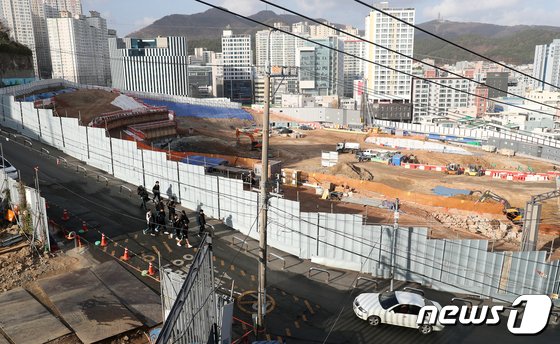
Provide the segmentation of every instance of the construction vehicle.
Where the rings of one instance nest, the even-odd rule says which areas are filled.
[[[242,128],[244,129],[237,128],[236,131],[236,136],[238,146],[240,143],[240,138],[241,136],[245,136],[249,138],[251,143],[251,150],[255,150],[263,148],[262,147],[262,134],[260,130],[261,129],[255,128]]]
[[[340,153],[342,153],[349,152],[354,153],[359,150],[360,150],[360,145],[359,143],[351,142],[343,142],[341,143],[337,143],[336,147],[336,151]]]
[[[446,170],[445,173],[449,175],[459,175],[463,173],[464,171],[464,169],[459,165],[461,164],[451,163],[446,166]]]
[[[464,174],[468,176],[482,176],[485,174],[485,170],[479,165],[469,164],[469,166],[464,170]]]
[[[503,197],[498,195],[490,190],[486,190],[477,201],[478,204],[487,200],[487,199],[491,199],[503,205],[503,212],[509,220],[515,224],[523,224],[523,218],[524,210],[521,208],[512,207],[510,203]]]

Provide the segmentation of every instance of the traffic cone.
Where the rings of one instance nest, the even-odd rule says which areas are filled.
[[[148,275],[153,276],[155,275],[155,270],[152,263],[150,261],[148,271]]]
[[[82,230],[83,232],[87,232],[88,230],[87,223],[84,221],[83,220],[82,226]]]
[[[64,221],[68,221],[70,219],[67,209],[64,209],[62,217],[63,222]]]
[[[102,236],[100,246],[103,247],[107,246],[108,245],[107,240],[104,234],[102,234]]]
[[[130,259],[129,252],[128,248],[125,248],[123,256],[120,257],[121,260],[128,261]]]

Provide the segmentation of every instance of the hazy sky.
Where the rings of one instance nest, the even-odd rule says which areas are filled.
[[[547,25],[560,26],[560,0],[492,0],[488,1],[476,0],[395,0],[388,3],[392,7],[416,7],[416,22],[420,23],[438,18],[438,13],[444,19],[459,21],[469,21],[509,25],[523,24],[532,25]],[[169,14],[191,14],[206,11],[209,7],[192,0],[83,0],[83,11],[97,10],[107,19],[109,28],[116,28],[119,36],[123,36],[135,30],[145,26],[162,17]],[[312,17],[321,17],[336,23],[347,24],[363,29],[364,19],[370,9],[351,0],[271,0],[270,1]],[[204,0],[210,3],[222,6],[228,9],[245,15],[249,15],[267,9],[274,10],[277,14],[282,12],[257,0]],[[362,0],[367,3],[373,4],[372,0]]]

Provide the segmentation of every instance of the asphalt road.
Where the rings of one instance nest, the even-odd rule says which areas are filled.
[[[120,190],[121,182],[104,173],[86,165],[87,175],[74,166],[79,162],[46,145],[51,157],[39,153],[41,145],[34,141],[33,150],[0,136],[6,158],[19,169],[24,182],[28,185],[33,185],[34,167],[38,166],[41,193],[49,203],[49,217],[60,223],[63,209],[68,209],[72,219],[66,224],[67,228],[77,230],[81,228],[82,221],[86,221],[91,229],[83,236],[90,244],[100,239],[100,234],[95,228],[106,234],[110,241],[109,245],[102,249],[92,244],[87,250],[98,262],[117,258],[123,254],[123,247],[128,247],[134,255],[126,266],[136,276],[159,293],[159,284],[153,279],[141,276],[139,271],[147,269],[147,261],[157,262],[157,252],[160,252],[162,265],[184,273],[188,270],[189,261],[193,259],[196,250],[177,246],[175,240],[165,236],[153,237],[141,234],[145,224],[144,213],[139,207],[139,201],[134,191],[136,186],[128,185],[133,191],[132,195]],[[290,343],[485,343],[493,342],[524,343],[530,340],[535,343],[551,343],[560,341],[558,326],[551,325],[542,333],[534,337],[520,337],[509,334],[504,319],[499,326],[459,326],[447,328],[442,332],[423,337],[417,330],[390,326],[372,328],[353,314],[352,301],[359,292],[371,291],[371,285],[364,283],[352,292],[351,286],[357,274],[343,271],[327,285],[320,274],[309,278],[306,273],[310,263],[284,254],[288,268],[283,272],[280,260],[271,262],[268,278],[268,293],[271,298],[270,312],[267,316],[266,332],[261,335],[261,339],[278,339]],[[257,285],[256,243],[250,242],[247,252],[238,245],[232,245],[231,236],[243,236],[215,220],[208,220],[215,230],[214,251],[216,276],[221,276],[224,288],[229,289],[233,281],[237,299],[234,316],[247,323],[251,323],[251,313],[255,312],[255,292]],[[449,304],[453,294],[426,290],[426,296],[443,304]],[[233,325],[235,334],[240,335],[251,329],[237,321]],[[190,238],[193,245],[198,245],[200,241],[194,228]],[[64,156],[71,165],[57,164],[57,156]],[[98,174],[107,177],[109,182],[105,183],[103,178],[97,179]],[[380,287],[385,287],[388,281],[380,281]],[[189,211],[190,217],[194,219],[193,212]],[[74,245],[67,243],[66,248]]]

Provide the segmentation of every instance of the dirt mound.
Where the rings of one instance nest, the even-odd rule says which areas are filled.
[[[193,136],[183,137],[173,140],[170,144],[171,150],[182,152],[196,152],[218,154],[235,154],[235,143],[230,142],[217,138],[198,135]]]
[[[367,170],[355,165],[351,163],[338,163],[338,164],[328,169],[329,174],[332,174],[338,176],[342,176],[362,180],[372,181],[374,178],[373,174]]]
[[[111,103],[119,94],[100,90],[94,90],[80,89],[76,91],[59,95],[55,97],[57,113],[63,116],[78,118],[80,115],[82,119],[82,123],[87,124],[94,118],[103,113],[121,110],[120,108],[111,104]]]

